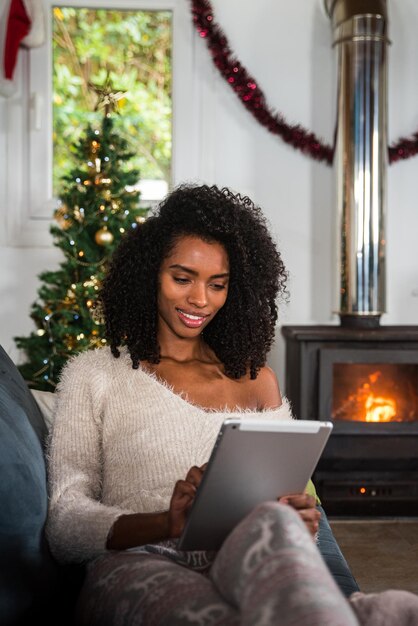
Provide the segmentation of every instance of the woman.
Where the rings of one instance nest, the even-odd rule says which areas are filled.
[[[265,363],[274,338],[278,296],[285,295],[286,271],[260,210],[249,199],[215,187],[183,185],[168,196],[154,216],[124,238],[114,256],[101,293],[106,322],[108,347],[76,355],[64,368],[58,390],[58,403],[49,448],[50,502],[47,531],[53,554],[63,562],[90,562],[87,585],[93,586],[104,557],[112,572],[114,555],[118,563],[128,555],[128,580],[136,582],[132,554],[152,569],[156,553],[174,566],[185,565],[190,569],[207,572],[216,554],[178,552],[175,547],[222,421],[234,411],[258,416],[267,412],[277,419],[292,419],[287,401],[282,399],[275,374]],[[291,494],[281,501],[294,509],[312,536],[317,533],[319,516],[312,484],[309,493]],[[89,595],[89,606],[100,624],[99,606],[120,601],[119,591],[102,595]],[[121,555],[113,552],[137,548]]]

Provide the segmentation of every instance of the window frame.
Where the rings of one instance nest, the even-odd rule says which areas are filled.
[[[126,10],[166,10],[172,12],[172,150],[171,179],[174,186],[183,181],[198,178],[199,160],[198,104],[201,81],[197,67],[200,63],[196,59],[196,38],[188,3],[182,0],[86,0],[43,0],[46,26],[46,41],[41,47],[28,49],[20,48],[15,76],[17,90],[14,96],[0,102],[0,116],[3,112],[6,123],[0,130],[0,141],[4,147],[0,152],[0,164],[4,157],[5,166],[0,177],[0,185],[3,189],[0,199],[0,244],[8,246],[47,247],[51,246],[50,226],[57,199],[52,197],[52,44],[51,9],[56,6],[65,6]],[[1,186],[1,177],[6,178]]]

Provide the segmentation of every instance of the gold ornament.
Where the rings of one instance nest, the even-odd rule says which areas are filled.
[[[75,205],[73,213],[74,218],[76,221],[81,223],[83,221],[84,217],[84,210],[82,211],[79,210],[81,209],[77,206],[79,205]]]
[[[114,238],[113,234],[109,231],[108,230],[106,226],[105,226],[95,233],[95,240],[97,244],[101,246],[105,246],[109,245],[113,242]]]
[[[69,216],[69,211],[68,207],[64,204],[63,204],[54,211],[54,217],[59,227],[63,230],[67,230],[71,226],[72,222]]]
[[[93,320],[96,325],[101,325],[105,323],[104,313],[103,306],[100,300],[96,300],[93,305],[89,310],[91,316]]]
[[[72,304],[74,303],[76,299],[74,291],[72,289],[68,289],[66,295],[63,302]]]
[[[137,216],[135,219],[135,221],[139,224],[143,224],[146,220],[147,219],[143,216]]]

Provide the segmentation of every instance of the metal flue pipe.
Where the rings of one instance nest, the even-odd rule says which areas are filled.
[[[334,161],[337,179],[337,232],[339,255],[339,313],[342,325],[372,327],[379,324],[380,317],[386,308],[386,245],[385,228],[387,161],[387,23],[386,0],[324,0],[326,10],[332,22],[333,34],[333,46],[338,50],[338,112],[335,155]]]

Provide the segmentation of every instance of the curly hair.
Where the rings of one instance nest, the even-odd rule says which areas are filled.
[[[264,365],[274,339],[277,316],[277,296],[286,294],[287,273],[280,255],[269,232],[265,218],[260,209],[247,197],[232,193],[229,189],[213,186],[184,184],[178,187],[163,200],[155,214],[150,216],[142,225],[126,234],[113,255],[100,295],[106,320],[106,337],[114,356],[119,357],[118,346],[126,345],[134,368],[138,368],[140,360],[158,364],[161,356],[157,333],[158,315],[157,301],[160,266],[180,237],[187,235],[196,236],[208,242],[219,242],[227,251],[230,267],[229,289],[226,302],[204,331],[204,340],[224,365],[226,375],[237,379],[249,372],[252,379],[256,378],[259,369]]]

